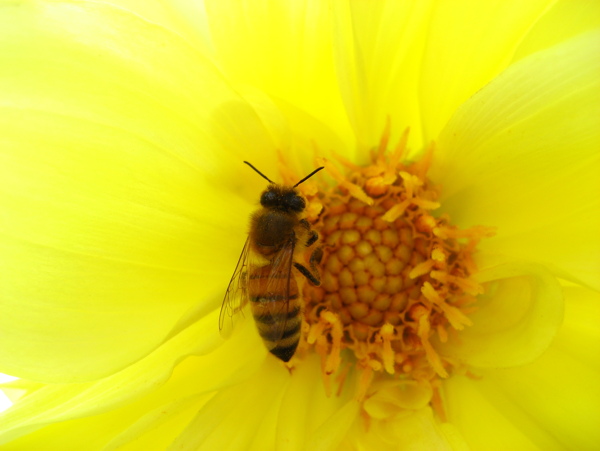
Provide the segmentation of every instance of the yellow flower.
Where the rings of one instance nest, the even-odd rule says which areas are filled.
[[[592,449],[598,444],[600,320],[600,178],[600,8],[591,2],[277,2],[212,1],[200,3],[115,1],[0,2],[0,225],[0,371],[22,378],[4,387],[16,404],[0,416],[0,442],[5,450],[18,449]],[[219,307],[264,181],[241,163],[247,159],[271,178],[278,177],[280,156],[289,163],[280,176],[303,175],[315,168],[315,154],[328,160],[325,180],[343,182],[352,203],[373,188],[386,190],[387,167],[395,184],[423,191],[424,223],[414,223],[415,238],[430,223],[430,233],[467,231],[476,249],[461,239],[465,278],[447,279],[447,286],[475,297],[464,284],[485,289],[471,305],[436,298],[436,286],[423,283],[416,294],[429,309],[405,312],[423,352],[420,359],[386,347],[396,329],[382,327],[373,338],[386,351],[364,355],[333,334],[319,346],[318,320],[310,324],[315,346],[304,348],[289,370],[265,350],[251,321],[242,321],[227,341],[218,332]],[[369,156],[384,136],[389,119],[389,148],[408,136],[398,165]],[[454,251],[439,248],[411,268],[413,279],[440,267]],[[305,195],[329,213],[336,206],[316,194],[328,191],[315,175]],[[384,170],[361,178],[356,175],[370,163]],[[331,311],[330,331],[344,319],[341,312]],[[335,154],[355,168],[344,176]],[[334,366],[334,343],[346,348]],[[440,322],[420,320],[435,310]],[[425,365],[418,375],[407,362]],[[336,377],[321,375],[330,363]],[[323,270],[335,274],[334,262]]]

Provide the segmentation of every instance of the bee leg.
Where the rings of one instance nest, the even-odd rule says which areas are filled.
[[[317,241],[319,237],[318,233],[310,228],[310,224],[306,219],[302,219],[301,218],[300,223],[303,227],[309,231],[309,237],[305,245],[307,247],[311,246],[313,244]]]
[[[320,285],[320,280],[316,277],[305,267],[301,264],[294,261],[294,265],[298,271],[307,278],[309,282],[313,285],[318,286]]]
[[[318,273],[318,270],[316,266],[318,264],[320,264],[323,256],[323,251],[322,247],[316,247],[311,254],[309,262],[312,270]]]
[[[317,232],[313,230],[312,229],[308,240],[307,241],[305,246],[308,247],[315,243],[318,239],[319,237]]]
[[[320,286],[320,275],[318,270],[317,265],[321,261],[323,254],[322,248],[319,247],[314,250],[311,255],[309,261],[311,270],[308,269],[300,263],[294,262],[294,265],[298,271],[308,279],[310,283],[316,286]]]

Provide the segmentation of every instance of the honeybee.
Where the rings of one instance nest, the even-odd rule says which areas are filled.
[[[313,285],[320,286],[320,278],[317,266],[322,257],[322,248],[314,246],[318,239],[318,233],[311,229],[309,222],[302,216],[307,204],[296,187],[324,168],[320,166],[293,186],[284,186],[275,183],[248,162],[243,161],[271,184],[261,193],[260,202],[262,207],[251,216],[249,234],[226,292],[220,312],[219,327],[222,332],[226,317],[231,316],[241,309],[249,301],[257,329],[267,349],[278,358],[285,362],[289,361],[295,353],[301,334],[303,304],[297,278],[303,276]],[[313,247],[309,260],[310,270],[297,260]]]

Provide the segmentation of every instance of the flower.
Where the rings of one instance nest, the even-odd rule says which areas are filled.
[[[526,448],[592,448],[598,441],[598,296],[600,263],[598,196],[600,77],[595,51],[599,43],[598,10],[571,2],[491,3],[278,2],[240,6],[222,1],[200,4],[67,1],[0,4],[1,111],[2,269],[0,371],[21,377],[4,388],[17,403],[0,417],[0,440],[6,449],[361,449]],[[462,231],[478,226],[495,227],[496,235],[481,239],[473,256],[478,269],[468,276],[486,291],[477,297],[477,311],[463,312],[471,325],[430,345],[449,371],[447,379],[439,371],[429,384],[379,372],[369,385],[346,352],[338,371],[348,371],[339,393],[327,394],[319,356],[309,349],[290,371],[265,351],[251,321],[245,321],[224,341],[217,330],[219,306],[263,181],[240,163],[247,159],[267,174],[277,174],[278,149],[296,172],[314,168],[313,149],[333,162],[334,152],[355,165],[368,165],[370,150],[379,143],[390,119],[389,143],[397,143],[408,126],[404,172],[411,178],[409,162],[420,159],[432,140],[435,144],[428,176],[440,193],[434,219],[445,217]]]

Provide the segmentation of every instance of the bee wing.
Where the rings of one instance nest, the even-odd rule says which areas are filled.
[[[219,329],[222,336],[227,337],[230,335],[233,328],[233,318],[235,314],[241,311],[248,299],[247,287],[248,285],[248,268],[249,244],[250,238],[248,237],[243,248],[236,267],[226,291],[219,315]]]
[[[298,288],[295,282],[292,270],[295,245],[295,239],[293,235],[291,238],[278,253],[273,262],[266,289],[267,293],[277,296],[281,295],[283,300],[276,308],[270,309],[263,322],[271,324],[269,350],[274,349],[282,339],[288,323],[288,314],[290,310],[290,297],[294,298],[298,296],[297,292]]]

